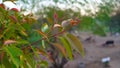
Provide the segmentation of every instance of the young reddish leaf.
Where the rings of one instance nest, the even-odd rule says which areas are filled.
[[[5,9],[4,3],[3,5],[1,2],[0,7],[1,8]]]
[[[9,9],[16,12],[18,12],[20,11],[16,8],[11,8],[13,9]]]
[[[53,17],[56,21],[57,17],[57,13],[55,11]]]
[[[6,40],[4,43],[4,45],[12,44],[17,42],[18,41],[10,40]]]
[[[39,30],[34,30],[37,32],[45,38],[47,38],[47,35],[46,34]]]
[[[64,57],[66,57],[66,53],[65,48],[61,45],[57,43],[51,43],[56,49],[62,53]]]
[[[14,16],[9,16],[9,17],[13,22],[17,22],[18,21],[16,17]]]
[[[79,22],[75,20],[70,20],[70,25],[77,25]]]

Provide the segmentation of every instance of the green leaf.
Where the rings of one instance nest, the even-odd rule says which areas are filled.
[[[20,55],[20,68],[24,68],[24,56],[22,55]]]
[[[36,50],[32,45],[31,48],[33,52],[35,57],[40,59],[40,58]]]
[[[25,40],[17,40],[17,44],[29,44],[29,42]]]
[[[6,46],[4,49],[7,54],[8,52],[8,54],[10,57],[12,61],[16,66],[17,68],[21,65],[20,64],[19,56],[22,55],[22,51],[18,48],[14,46]]]
[[[40,64],[40,68],[46,68],[47,67],[48,68],[48,62],[46,61],[42,61],[38,64]]]
[[[59,37],[60,42],[62,43],[66,50],[68,56],[71,61],[73,59],[72,54],[72,50],[69,43],[68,42],[64,37]]]
[[[26,65],[24,65],[24,68],[26,68],[27,65],[27,68],[35,68],[36,65],[35,60],[34,58],[33,60],[33,55],[28,54],[23,56],[26,58]]]
[[[36,31],[33,31],[29,32],[29,35],[28,40],[30,43],[35,42],[42,38]]]
[[[47,48],[45,46],[45,40],[42,40],[42,44],[43,48]]]
[[[48,23],[43,23],[41,29],[41,31],[46,33],[46,31],[47,33],[49,29],[47,28],[49,28],[47,24]]]
[[[25,28],[26,30],[30,30],[31,29],[29,24],[27,23],[25,23],[20,25],[24,26],[22,27]]]
[[[66,34],[65,38],[66,36],[66,38],[73,48],[74,48],[80,53],[83,58],[84,56],[84,51],[81,43],[78,38],[71,34]]]
[[[13,36],[15,31],[15,27],[14,26],[16,25],[12,24],[8,24],[7,28],[5,29],[3,33],[3,37],[6,39],[8,39]]]
[[[4,54],[4,58],[2,59],[2,63],[5,67],[6,68],[12,68],[12,66],[9,60],[9,56],[8,58],[6,54]]]

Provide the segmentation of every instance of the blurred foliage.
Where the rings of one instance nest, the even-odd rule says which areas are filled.
[[[74,49],[82,56],[84,56],[84,51],[81,43],[77,37],[71,34],[70,35],[70,31],[78,30],[81,31],[90,31],[94,33],[99,35],[104,36],[107,31],[112,33],[113,32],[120,32],[119,15],[119,2],[114,0],[102,1],[103,2],[99,3],[96,1],[92,3],[91,3],[87,0],[82,1],[84,2],[73,0],[53,0],[55,4],[55,6],[50,6],[46,7],[42,5],[42,9],[38,3],[45,1],[43,0],[29,0],[31,1],[25,0],[19,0],[23,3],[25,3],[26,4],[22,6],[22,9],[30,9],[28,10],[32,12],[36,9],[35,16],[34,18],[34,14],[30,13],[31,14],[25,15],[21,14],[22,11],[19,12],[17,8],[9,9],[11,10],[5,9],[5,8],[4,4],[0,4],[0,67],[5,68],[39,68],[43,67],[44,68],[48,67],[49,63],[50,62],[53,66],[53,68],[62,68],[67,61],[67,60],[71,60],[74,58],[72,54],[73,49]],[[85,6],[87,4],[97,4],[97,6],[93,6],[94,9],[99,10],[94,12],[93,14],[92,11],[87,8],[86,13],[87,11],[86,15],[82,15],[82,13],[80,13],[81,8],[77,7],[76,8],[80,11],[75,11],[72,9],[76,3],[77,3],[81,6]],[[57,6],[57,3],[63,3],[67,5],[67,6],[72,4],[72,8],[67,8],[63,10]],[[118,10],[118,14],[114,15],[112,15],[113,12],[117,12]],[[15,0],[9,0],[13,2]],[[115,6],[117,6],[117,10],[116,10]],[[35,7],[40,7],[40,8],[35,9],[37,8]],[[7,0],[3,0],[3,2],[5,1]],[[57,62],[60,61],[62,62]]]
[[[41,21],[37,21],[32,13],[27,15],[21,14],[21,12],[19,12],[17,8],[7,9],[5,9],[5,7],[3,3],[1,3],[0,6],[0,67],[3,68],[47,68],[50,61],[50,63],[54,66],[52,67],[62,68],[63,66],[67,61],[68,60],[72,60],[73,58],[72,52],[73,48],[71,48],[75,45],[76,45],[74,49],[80,53],[82,57],[83,55],[84,57],[84,53],[82,45],[78,38],[68,33],[68,30],[74,26],[78,24],[78,22],[79,22],[77,18],[68,20],[62,23],[59,23],[64,19],[59,20],[58,17],[60,18],[63,18],[61,17],[65,15],[62,15],[59,17],[60,16],[56,13],[58,12],[51,12],[51,13],[47,19],[47,20],[46,24],[45,22],[43,23]],[[37,25],[37,28],[33,27],[36,26],[35,23],[42,23],[40,26]],[[56,61],[58,60],[62,62],[60,62]],[[64,18],[67,19],[69,18]],[[64,14],[66,15],[68,14]],[[65,35],[65,39],[64,37]]]

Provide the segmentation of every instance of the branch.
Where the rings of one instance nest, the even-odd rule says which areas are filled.
[[[64,33],[66,31],[64,30],[60,32],[49,37],[52,38],[58,36]],[[29,45],[33,45],[39,43],[39,41],[48,39],[46,38],[43,38],[39,39],[39,40],[32,43]]]

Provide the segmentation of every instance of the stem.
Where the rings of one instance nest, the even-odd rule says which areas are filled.
[[[64,30],[60,32],[49,37],[53,38],[64,33],[66,31]],[[39,43],[39,41],[48,39],[46,38],[43,38],[39,39],[39,40],[34,42],[29,45],[31,45]]]

